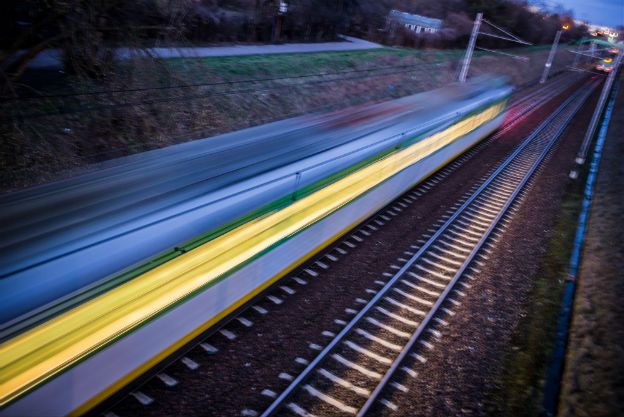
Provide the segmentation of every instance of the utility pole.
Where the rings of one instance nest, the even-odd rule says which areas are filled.
[[[585,39],[586,38],[582,38],[577,47],[576,54],[575,52],[574,60],[572,64],[572,67],[577,68],[578,66],[581,55],[582,49],[582,43]]]
[[[462,67],[459,78],[459,82],[464,83],[466,82],[466,79],[473,53],[475,45],[481,24],[483,15],[483,13],[478,13],[476,17],[467,49],[464,58]]]
[[[533,45],[530,43],[523,40],[506,30],[483,18],[483,13],[478,13],[476,17],[469,42],[466,51],[458,81],[461,83],[465,83],[473,54],[475,48],[492,53],[500,54],[506,56],[510,56],[517,59],[522,59],[522,57],[503,52],[476,46],[477,38],[480,34],[486,36],[526,45]],[[499,32],[498,33],[482,32],[480,30],[482,23],[484,23]]]
[[[556,51],[562,32],[560,28],[556,33],[549,55],[545,64],[544,70],[541,78],[539,83],[543,84],[547,80],[548,76]]]
[[[274,24],[272,32],[272,42],[278,42],[280,39],[283,24],[284,16],[288,10],[288,4],[283,0],[277,0],[275,3],[275,9]]]
[[[624,51],[619,51],[619,52],[615,60],[613,69],[607,78],[604,85],[598,102],[587,130],[582,144],[575,161],[580,165],[584,164],[586,158],[589,145],[594,135],[598,122],[603,110],[612,86],[618,72],[620,64],[624,55]]]
[[[592,41],[590,44],[590,54],[592,57],[595,56],[596,49],[596,45],[595,42]]]

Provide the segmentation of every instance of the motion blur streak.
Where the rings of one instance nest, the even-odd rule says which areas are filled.
[[[494,118],[504,110],[505,103],[501,102],[442,131],[385,157],[280,210],[249,222],[135,279],[8,341],[0,347],[0,407],[48,379],[184,299],[215,283],[226,274],[333,212],[404,169]]]

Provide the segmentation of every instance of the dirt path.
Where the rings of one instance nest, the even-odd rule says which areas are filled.
[[[609,416],[624,415],[624,327],[624,302],[624,281],[621,274],[624,269],[624,228],[622,224],[624,179],[624,140],[622,132],[624,128],[624,89],[620,88],[603,153],[593,201],[576,296],[564,382],[560,416]]]

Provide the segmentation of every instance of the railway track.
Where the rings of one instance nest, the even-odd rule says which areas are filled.
[[[395,265],[396,273],[390,277],[373,297],[307,366],[260,416],[265,417],[276,415],[293,415],[309,417],[316,415],[366,415],[372,407],[381,405],[394,410],[397,406],[382,397],[385,389],[408,390],[393,379],[397,372],[416,373],[404,364],[407,358],[421,362],[424,358],[418,352],[431,346],[430,339],[439,335],[438,327],[445,324],[445,316],[453,315],[452,306],[459,303],[456,299],[457,285],[466,274],[479,272],[473,264],[481,257],[488,257],[482,249],[533,174],[544,160],[573,117],[594,89],[587,88],[579,90],[538,126],[490,176],[445,222],[422,246],[413,246],[415,253],[400,267]]]
[[[577,82],[579,78],[574,76],[569,76],[561,79],[555,83],[549,84],[544,88],[537,89],[514,101],[510,107],[509,114],[504,124],[498,132],[461,156],[403,197],[398,199],[352,232],[353,234],[362,232],[362,237],[368,236],[383,227],[384,222],[389,220],[388,216],[392,216],[416,201],[416,199],[433,188],[443,184],[445,178],[477,154],[482,147],[499,138],[542,106]],[[359,241],[352,236],[347,235],[344,239],[313,260],[299,272],[303,273],[303,277],[308,273],[312,279],[317,273],[313,270],[322,271],[324,263],[331,263],[343,256],[347,256],[347,251]],[[266,314],[266,309],[254,302],[248,305],[246,310],[242,310],[228,321],[224,321],[220,327],[214,329],[193,345],[200,346],[200,342],[206,342],[210,335],[219,332],[226,337],[228,324],[232,322],[245,326],[250,321],[244,318],[250,315]],[[267,292],[262,296],[270,300],[270,304],[281,303],[290,284],[286,282],[289,278],[287,277],[271,291]],[[166,373],[161,365],[158,370],[149,373],[150,377],[155,377],[169,387],[175,386],[178,382]],[[138,390],[130,394],[144,405],[157,406],[159,400],[150,397]],[[182,352],[175,357],[187,367],[193,366],[192,361]],[[201,349],[211,354],[215,353],[212,346],[208,343],[203,343]],[[302,278],[294,277],[294,273],[290,277],[295,285],[300,282]],[[130,389],[136,389],[141,384],[133,384]],[[107,407],[111,406],[113,402],[109,402]],[[117,415],[114,413],[105,413],[109,415]],[[149,379],[143,378],[141,383]],[[183,350],[188,351],[190,347]]]

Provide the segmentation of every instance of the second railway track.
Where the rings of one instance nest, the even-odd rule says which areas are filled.
[[[415,372],[402,365],[409,354],[418,361],[422,357],[418,351],[429,346],[428,339],[439,333],[436,327],[444,324],[444,315],[454,315],[450,307],[457,302],[452,295],[459,281],[472,266],[484,245],[530,178],[544,160],[573,117],[594,89],[588,88],[573,94],[535,130],[400,268],[372,298],[275,400],[260,416],[267,417],[274,415],[296,415],[306,417],[318,415],[349,415],[364,416],[378,403],[391,409],[397,406],[383,398],[382,393],[392,384],[391,388],[401,390],[407,389],[392,380],[395,372]]]

